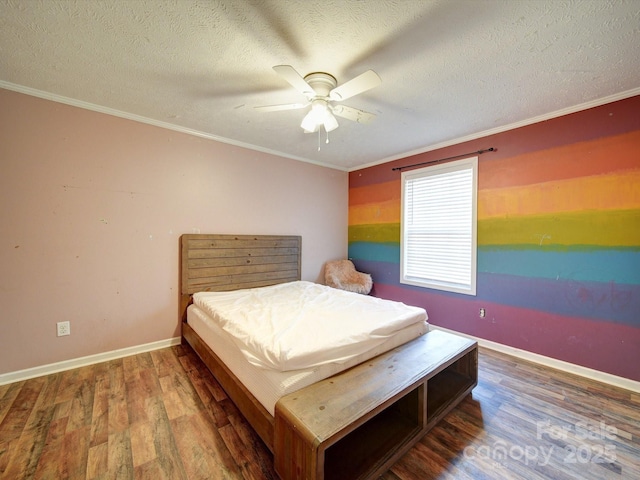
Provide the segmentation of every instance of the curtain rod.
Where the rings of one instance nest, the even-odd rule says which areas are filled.
[[[477,151],[453,156],[436,160],[427,161],[415,164],[392,168],[392,171],[398,171],[409,168],[430,164],[467,156],[477,154],[479,155],[488,152],[492,152],[497,150],[493,147],[486,149]]]

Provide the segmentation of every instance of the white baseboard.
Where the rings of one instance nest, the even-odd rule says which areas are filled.
[[[503,353],[546,366],[635,392],[640,394],[640,382],[621,377],[530,352],[441,327],[430,324],[430,328],[466,337],[477,341],[479,346]],[[106,361],[181,344],[181,336],[169,339],[78,358],[4,374],[0,374],[0,385],[16,382]]]
[[[175,337],[169,339],[111,351],[64,361],[55,363],[8,373],[0,374],[0,385],[21,381],[58,372],[107,361],[177,345],[181,344],[181,337]]]
[[[611,385],[635,392],[640,394],[640,382],[570,363],[505,345],[444,328],[430,324],[430,328],[455,334],[469,338],[477,341],[479,346],[506,354],[552,368],[581,376],[593,380]]]

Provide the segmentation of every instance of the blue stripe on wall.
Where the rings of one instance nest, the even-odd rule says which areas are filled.
[[[355,242],[350,242],[348,249],[348,257],[353,260],[359,259],[371,261],[400,263],[400,247],[398,243]]]
[[[490,247],[483,246],[478,248],[478,272],[493,273],[559,280],[558,279],[586,282],[609,282],[615,279],[617,283],[640,285],[640,249],[584,248],[571,247],[560,251],[556,250],[535,248],[527,249],[520,248]]]
[[[640,328],[640,285],[621,284],[616,282],[592,282],[569,279],[552,279],[534,278],[511,275],[479,272],[477,280],[477,296],[471,298],[534,310],[539,310],[565,316],[582,317],[624,324]],[[353,258],[354,263],[359,271],[371,273],[375,283],[379,283],[397,286],[404,289],[428,291],[419,287],[399,284],[399,264],[395,262],[380,262]],[[443,292],[437,294],[461,298],[458,294]]]
[[[492,273],[557,280],[569,280],[583,282],[609,282],[615,279],[616,283],[640,285],[640,250],[631,248],[568,247],[557,251],[557,247],[545,248],[536,247],[526,248],[515,248],[488,246],[479,246],[478,251],[478,273]],[[396,243],[352,242],[349,246],[349,259],[358,260],[398,263],[400,258],[400,246]]]

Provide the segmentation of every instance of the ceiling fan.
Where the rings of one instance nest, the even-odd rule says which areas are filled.
[[[336,77],[324,72],[315,72],[302,77],[292,66],[286,65],[273,66],[274,71],[282,77],[297,90],[307,98],[307,103],[300,103],[254,107],[255,109],[268,112],[297,109],[301,109],[311,105],[311,109],[302,120],[301,126],[305,133],[319,132],[322,126],[327,133],[338,128],[337,116],[360,123],[367,123],[374,119],[376,115],[351,107],[335,103],[342,101],[380,85],[382,79],[372,70],[368,70],[338,87]]]

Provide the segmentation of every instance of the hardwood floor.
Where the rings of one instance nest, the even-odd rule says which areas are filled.
[[[0,478],[5,479],[249,479],[277,479],[272,464],[272,456],[189,347],[178,346],[12,384],[0,386]],[[479,384],[468,397],[380,478],[385,480],[470,479],[640,479],[640,394],[593,382],[481,348],[479,358]]]

